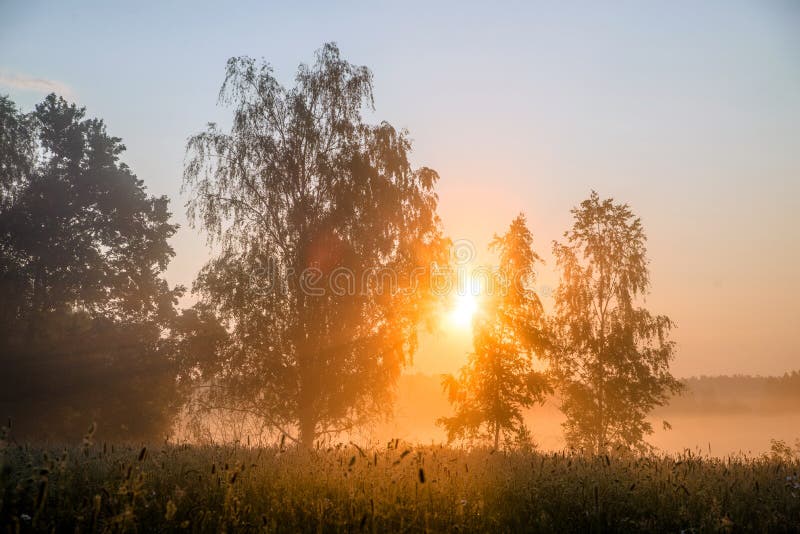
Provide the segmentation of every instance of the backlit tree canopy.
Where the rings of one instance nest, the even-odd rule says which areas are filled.
[[[643,445],[643,437],[653,431],[645,416],[653,407],[664,404],[671,394],[680,390],[680,383],[670,374],[669,364],[674,354],[674,343],[667,338],[673,322],[664,315],[653,315],[638,303],[650,286],[643,226],[627,205],[614,203],[613,199],[602,199],[593,191],[591,196],[573,211],[575,219],[572,229],[565,233],[565,242],[554,244],[554,254],[561,272],[561,281],[555,295],[556,308],[553,323],[557,341],[553,354],[553,366],[564,396],[562,408],[566,416],[565,436],[569,445],[599,454],[612,446],[636,447]]]
[[[455,409],[455,415],[441,419],[440,424],[446,429],[449,439],[489,437],[496,450],[499,446],[501,434],[510,440],[521,437],[527,440],[527,430],[524,423],[523,409],[544,401],[544,397],[551,389],[545,374],[535,368],[535,359],[541,356],[547,344],[547,333],[543,307],[538,296],[529,286],[535,281],[535,263],[542,260],[533,249],[533,239],[522,214],[512,221],[507,233],[495,237],[489,247],[499,254],[499,268],[490,272],[481,307],[473,322],[473,350],[458,377],[446,375],[443,384]]]
[[[363,417],[386,409],[388,396],[403,364],[411,358],[416,344],[416,328],[436,300],[430,285],[432,264],[446,262],[434,188],[438,175],[429,168],[413,169],[408,158],[412,146],[406,134],[385,123],[366,124],[361,113],[373,103],[371,72],[341,59],[336,45],[327,44],[317,54],[315,64],[299,66],[293,88],[282,87],[269,66],[244,57],[230,59],[219,99],[233,108],[232,125],[226,133],[213,124],[189,141],[184,183],[191,196],[188,213],[207,233],[218,252],[197,277],[196,290],[230,330],[230,341],[218,353],[213,376],[205,401],[212,406],[229,405],[264,418],[274,428],[309,445],[322,433],[347,428]]]

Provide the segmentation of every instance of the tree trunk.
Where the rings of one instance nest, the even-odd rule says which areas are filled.
[[[316,436],[316,422],[313,417],[307,415],[301,417],[299,421],[299,443],[302,448],[307,449],[311,449],[314,447],[314,443]]]
[[[499,443],[500,427],[499,423],[495,422],[494,441],[494,450],[499,450]]]

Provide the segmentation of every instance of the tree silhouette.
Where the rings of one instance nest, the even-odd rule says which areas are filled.
[[[102,120],[85,118],[85,110],[51,94],[30,114],[22,114],[8,98],[0,98],[0,180],[0,292],[3,304],[0,308],[0,336],[5,344],[0,359],[0,410],[15,419],[17,435],[80,436],[94,420],[108,439],[164,436],[178,403],[174,385],[175,370],[164,350],[161,335],[174,317],[174,304],[181,288],[170,289],[161,275],[173,253],[167,241],[177,227],[169,222],[168,199],[148,196],[143,184],[119,158],[125,148],[119,138],[109,136]]]
[[[552,361],[563,395],[562,409],[566,415],[565,436],[569,445],[599,454],[611,446],[642,447],[644,435],[652,432],[651,424],[646,421],[646,415],[653,407],[664,404],[670,395],[679,391],[682,385],[669,373],[669,364],[674,354],[674,343],[668,340],[668,334],[673,324],[667,316],[654,316],[636,303],[637,298],[646,294],[649,284],[644,231],[640,222],[626,204],[615,204],[613,199],[601,200],[595,191],[572,212],[575,219],[572,229],[565,233],[565,243],[554,243],[554,254],[561,272],[560,284],[555,293],[555,314],[553,326],[557,342],[552,352]]]
[[[551,390],[545,374],[534,369],[534,358],[546,345],[547,337],[543,309],[540,299],[529,286],[535,279],[534,264],[541,259],[532,249],[532,236],[527,227],[524,215],[520,214],[512,222],[508,231],[502,236],[495,236],[489,248],[499,254],[500,268],[491,272],[491,279],[479,311],[473,322],[473,340],[474,350],[457,378],[452,375],[444,376],[443,385],[456,409],[454,416],[442,418],[438,421],[446,430],[450,441],[461,438],[491,437],[495,450],[499,447],[501,433],[507,437],[528,435],[523,420],[522,409],[544,401],[545,394]]]
[[[416,347],[416,326],[434,303],[428,266],[446,259],[433,189],[439,176],[429,168],[412,169],[408,160],[411,145],[406,134],[385,123],[365,124],[360,111],[373,103],[371,71],[345,62],[334,44],[326,44],[317,54],[314,66],[300,65],[292,88],[281,87],[269,66],[244,57],[230,59],[219,99],[235,109],[229,134],[212,125],[189,141],[184,183],[191,194],[188,214],[205,229],[220,253],[198,275],[195,288],[230,330],[230,342],[217,354],[220,361],[205,402],[210,406],[231,406],[260,416],[273,428],[309,447],[319,435],[351,427],[370,415],[386,410],[390,388]]]

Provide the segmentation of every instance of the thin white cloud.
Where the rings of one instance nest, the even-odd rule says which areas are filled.
[[[69,86],[63,82],[41,78],[34,77],[23,74],[17,74],[5,72],[0,72],[0,86],[26,91],[36,92],[45,94],[54,93],[69,99],[74,99],[74,94]]]

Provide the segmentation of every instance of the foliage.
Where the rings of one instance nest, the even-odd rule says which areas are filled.
[[[161,334],[174,317],[174,305],[181,288],[171,289],[161,276],[173,254],[168,242],[177,227],[169,222],[168,198],[148,196],[143,184],[119,158],[125,148],[120,139],[109,135],[102,120],[85,118],[85,110],[51,94],[30,114],[22,114],[8,98],[0,99],[1,153],[0,163],[0,287],[0,334],[4,346],[0,358],[0,411],[16,420],[18,431],[41,437],[69,435],[97,420],[102,428],[120,439],[162,435],[167,432],[178,401],[174,394],[174,373],[162,346]]]
[[[29,174],[33,167],[34,152],[35,148],[33,119],[31,115],[21,113],[9,97],[0,95],[0,209],[7,209],[17,194],[17,189],[25,179],[29,179]]]
[[[411,447],[393,440],[386,448],[366,449],[343,445],[322,449],[169,446],[157,449],[86,444],[66,449],[45,449],[8,445],[3,453],[3,467],[0,471],[0,525],[4,530],[121,532],[146,531],[389,532],[403,531],[534,532],[710,532],[721,531],[792,532],[800,522],[799,461],[760,457],[709,458],[687,453],[676,456],[582,455],[563,453],[468,451],[439,447]]]
[[[600,453],[612,446],[643,447],[643,436],[653,431],[645,416],[653,407],[664,404],[671,394],[680,390],[681,384],[669,373],[669,364],[674,355],[674,343],[667,339],[673,323],[667,316],[655,315],[637,305],[637,299],[647,293],[649,284],[644,231],[640,220],[636,218],[626,204],[615,204],[612,199],[601,200],[595,191],[572,212],[575,218],[572,229],[565,233],[565,243],[554,243],[554,254],[561,272],[560,284],[555,293],[555,313],[553,327],[557,341],[551,353],[553,366],[564,397],[562,408],[567,418],[564,435],[571,446]]]
[[[532,249],[532,237],[523,215],[518,215],[503,236],[495,236],[489,248],[499,254],[500,268],[491,272],[491,278],[480,310],[473,321],[473,340],[474,350],[457,378],[451,375],[444,376],[443,384],[456,411],[453,416],[440,419],[439,423],[445,427],[450,441],[460,438],[488,437],[493,439],[495,449],[499,448],[501,432],[507,439],[528,435],[523,420],[523,409],[542,402],[551,389],[545,374],[535,369],[534,356],[545,348],[547,340],[543,307],[539,298],[530,288],[535,279],[534,264],[541,259]]]
[[[310,446],[318,435],[346,428],[389,407],[388,396],[402,366],[410,359],[416,346],[416,325],[426,316],[435,299],[430,288],[430,264],[447,261],[433,192],[438,176],[431,168],[412,169],[408,160],[411,144],[406,134],[387,124],[369,125],[362,120],[362,109],[373,104],[371,72],[342,60],[335,45],[327,44],[317,53],[315,65],[300,65],[292,88],[281,87],[269,66],[244,57],[230,59],[219,99],[234,108],[231,131],[225,134],[214,125],[189,140],[185,184],[191,195],[189,214],[218,246],[218,255],[203,268],[194,286],[207,306],[215,312],[230,331],[230,342],[220,348],[204,402],[210,406],[228,406],[260,416],[270,427]]]

